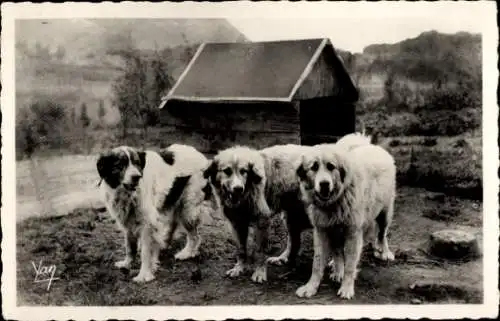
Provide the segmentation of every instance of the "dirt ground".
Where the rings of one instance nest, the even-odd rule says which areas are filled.
[[[113,263],[123,257],[122,237],[106,213],[99,213],[93,210],[79,210],[63,217],[41,218],[32,218],[17,224],[17,267],[18,305],[201,305],[238,305],[333,304],[482,303],[483,294],[482,259],[465,262],[452,262],[433,257],[427,253],[427,243],[431,232],[446,228],[456,228],[474,233],[482,240],[482,204],[473,201],[449,197],[433,198],[426,190],[404,187],[399,189],[394,220],[389,236],[390,247],[396,253],[396,261],[389,263],[382,263],[373,258],[367,249],[364,253],[355,287],[356,294],[353,300],[345,301],[335,296],[339,286],[325,277],[316,295],[309,299],[298,298],[294,291],[306,282],[310,274],[312,257],[312,242],[310,232],[304,234],[301,254],[296,268],[292,271],[286,267],[269,267],[268,283],[261,285],[252,283],[249,274],[236,279],[225,278],[225,271],[234,265],[236,249],[223,218],[208,219],[202,230],[205,240],[200,258],[189,262],[175,262],[172,255],[184,244],[182,238],[162,253],[161,266],[154,282],[138,285],[130,280],[138,271],[138,263],[130,273],[114,268]],[[46,283],[34,283],[35,273],[33,264],[39,266],[41,260],[44,267],[54,265],[56,269],[54,277],[60,278],[53,281],[48,291]],[[273,221],[270,254],[279,253],[284,245],[284,231],[280,221]],[[201,281],[193,277],[198,269],[201,273]]]

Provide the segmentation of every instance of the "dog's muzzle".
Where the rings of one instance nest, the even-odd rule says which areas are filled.
[[[242,186],[236,186],[231,189],[227,188],[225,190],[225,197],[228,203],[233,206],[237,206],[241,201],[243,199],[244,189]]]
[[[123,185],[127,190],[134,191],[137,187],[139,183],[142,176],[139,174],[134,175],[130,176],[130,182],[126,183],[123,183]]]
[[[317,197],[323,200],[324,200],[328,199],[331,195],[332,192],[330,183],[327,181],[321,181],[319,184],[319,189],[315,189],[315,193]]]

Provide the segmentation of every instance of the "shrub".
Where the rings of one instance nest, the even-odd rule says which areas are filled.
[[[53,148],[62,148],[67,146],[67,140],[64,139],[70,128],[69,119],[66,114],[66,107],[57,102],[49,100],[41,100],[33,103],[19,112],[16,118],[16,152],[18,157],[29,157],[38,149],[45,146],[49,146]]]
[[[423,139],[422,144],[422,145],[431,147],[437,145],[437,139],[433,137],[427,137]]]
[[[468,146],[468,144],[466,140],[462,138],[456,140],[453,146],[457,148],[462,148]]]
[[[401,141],[397,140],[398,139],[394,139],[390,141],[389,144],[390,147],[396,147],[401,145]]]

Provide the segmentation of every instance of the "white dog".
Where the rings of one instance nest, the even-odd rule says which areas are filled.
[[[176,259],[182,260],[197,256],[201,240],[197,230],[201,220],[214,207],[213,198],[203,172],[208,163],[207,159],[193,147],[175,144],[159,152],[151,151],[140,151],[127,146],[121,146],[101,154],[97,161],[97,169],[101,179],[100,187],[107,210],[116,221],[118,226],[124,233],[126,254],[124,260],[114,263],[117,268],[130,268],[139,244],[141,265],[138,275],[132,279],[136,282],[146,282],[154,279],[154,272],[157,268],[159,251],[168,245],[177,227],[182,227],[187,233],[186,246],[175,255]]]
[[[317,145],[312,152],[303,155],[302,162],[296,171],[300,181],[301,196],[313,228],[314,257],[311,277],[308,282],[297,290],[296,294],[301,297],[311,297],[316,293],[324,273],[324,269],[331,249],[333,253],[335,271],[331,276],[334,280],[342,282],[337,295],[350,300],[354,294],[354,282],[363,245],[364,232],[378,225],[378,231],[374,242],[375,256],[383,260],[393,260],[394,256],[388,246],[387,231],[392,220],[396,185],[396,169],[393,157],[381,147],[370,144],[366,136],[356,134],[350,136],[334,145]]]

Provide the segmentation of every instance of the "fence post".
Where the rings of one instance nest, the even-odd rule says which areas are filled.
[[[35,156],[29,156],[30,163],[30,175],[34,184],[35,192],[40,210],[40,216],[46,215],[54,210],[53,208],[51,200],[45,193],[47,185],[46,183],[48,178],[45,169]]]

